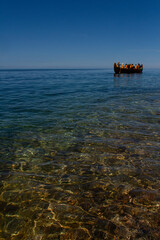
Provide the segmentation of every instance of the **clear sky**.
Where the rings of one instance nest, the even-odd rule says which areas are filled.
[[[135,1],[123,0],[119,1],[115,0],[43,0],[0,0],[0,68],[77,68],[112,67],[115,61],[131,63],[143,62],[145,67],[160,67],[160,0],[133,0]]]

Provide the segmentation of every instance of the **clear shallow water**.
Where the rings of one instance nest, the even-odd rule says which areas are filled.
[[[160,70],[145,70],[143,74],[137,75],[126,75],[114,76],[112,70],[55,70],[9,71],[0,71],[0,165],[0,239],[48,240],[55,239],[95,239],[160,239],[160,165],[159,161],[160,157]]]

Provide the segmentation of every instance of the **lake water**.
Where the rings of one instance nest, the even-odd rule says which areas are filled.
[[[114,76],[112,68],[105,70],[28,70],[0,71],[0,177],[0,239],[13,240],[54,240],[59,239],[64,240],[109,239],[160,239],[160,112],[160,70],[144,70],[144,74],[122,75]]]

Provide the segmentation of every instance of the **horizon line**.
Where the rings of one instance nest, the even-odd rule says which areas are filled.
[[[0,67],[0,71],[19,70],[102,70],[113,69],[113,67]],[[147,66],[147,67],[144,68],[147,69],[160,69],[160,67],[156,66],[158,67]]]
[[[80,68],[76,67],[72,67],[64,68],[66,67],[58,68],[60,67],[54,68],[49,68],[51,67],[46,68],[42,67],[43,68],[37,67],[38,68],[28,67],[22,67],[24,68],[18,67],[20,68],[16,67],[18,68],[0,68],[0,71],[11,70],[93,70],[100,69],[98,70],[106,69],[110,69],[113,67],[105,67],[107,68],[103,67],[78,67]]]

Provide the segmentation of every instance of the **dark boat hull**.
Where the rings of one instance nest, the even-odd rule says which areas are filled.
[[[125,73],[129,74],[134,73],[142,73],[143,69],[139,69],[141,68],[137,69],[134,68],[128,69],[118,67],[114,67],[114,70],[116,74]]]

